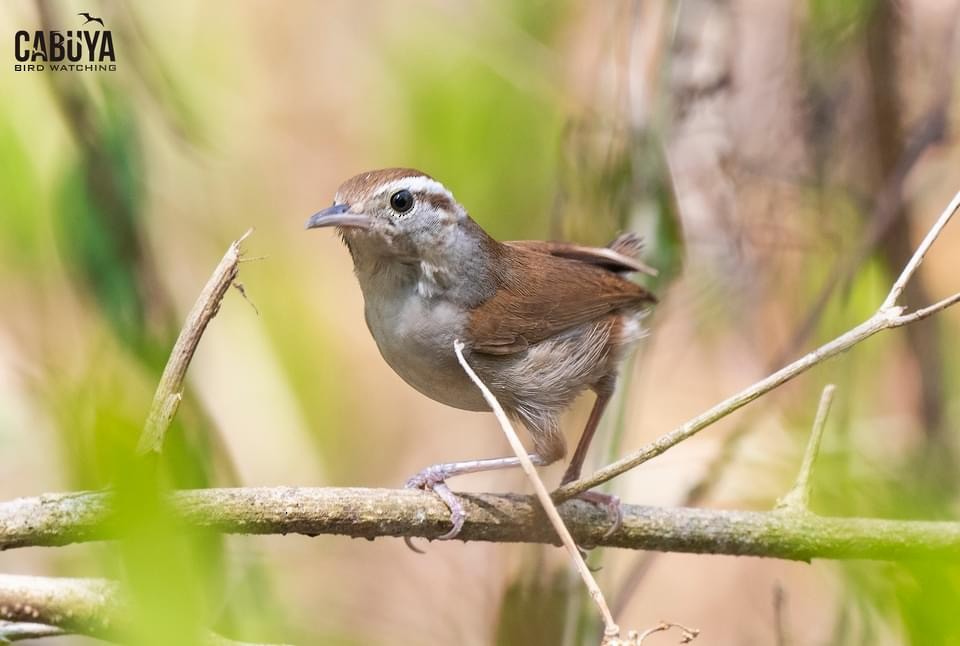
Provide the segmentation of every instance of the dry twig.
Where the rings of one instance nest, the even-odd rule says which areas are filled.
[[[208,324],[218,313],[223,297],[237,277],[241,253],[241,244],[254,230],[250,229],[230,246],[203,289],[186,319],[163,372],[149,411],[146,424],[137,446],[137,454],[159,454],[162,450],[165,435],[178,409],[182,396],[185,375],[201,338]],[[246,299],[246,294],[239,288]]]
[[[454,350],[458,360],[464,371],[481,391],[486,401],[493,411],[523,470],[532,484],[539,501],[569,554],[591,597],[599,608],[604,625],[604,644],[619,637],[619,628],[612,616],[602,592],[584,560],[575,542],[566,527],[546,487],[540,478],[526,450],[502,407],[494,395],[474,371],[464,357],[463,352],[464,344],[457,339],[454,343]]]
[[[684,644],[692,642],[700,633],[699,629],[693,628],[688,628],[680,624],[669,622],[661,622],[656,626],[651,628],[636,636],[633,642],[628,642],[628,646],[634,646],[632,645],[641,646],[646,639],[653,634],[666,631],[675,628],[681,632],[681,639],[679,643]]]

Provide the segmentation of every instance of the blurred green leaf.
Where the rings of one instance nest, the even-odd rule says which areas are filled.
[[[541,567],[532,566],[525,569],[504,591],[497,619],[494,643],[498,646],[556,646],[562,644],[582,644],[595,642],[596,638],[587,637],[592,629],[595,636],[599,634],[600,626],[591,610],[595,611],[579,578],[572,579],[564,568],[544,571]],[[568,621],[570,611],[578,614],[575,621]],[[575,631],[575,635],[564,635],[570,626]],[[537,558],[543,558],[542,550]]]
[[[0,219],[3,233],[0,237],[4,259],[22,263],[35,271],[43,269],[43,261],[47,260],[40,252],[44,230],[44,195],[29,150],[7,116],[0,110]]]
[[[836,55],[838,49],[855,41],[877,3],[889,0],[808,0],[809,19],[808,24],[808,36],[811,40],[809,53],[827,60]]]
[[[96,131],[78,134],[96,142],[96,147],[81,146],[77,157],[69,162],[60,181],[55,212],[55,220],[61,251],[75,280],[90,290],[119,337],[132,348],[145,351],[148,331],[146,307],[141,289],[143,251],[139,228],[143,200],[141,151],[134,116],[122,101],[107,101],[104,113],[99,115]]]
[[[398,109],[408,122],[403,131],[411,133],[411,137],[386,144],[391,165],[411,165],[430,173],[446,184],[479,222],[496,237],[523,238],[542,236],[546,226],[555,180],[556,149],[563,113],[552,97],[545,95],[541,84],[551,82],[533,60],[510,60],[508,70],[495,53],[505,45],[494,40],[496,29],[479,29],[470,35],[481,40],[470,43],[454,30],[444,30],[442,21],[426,20],[415,14],[409,18],[419,31],[417,39],[405,39],[391,47],[390,65],[403,103]],[[547,39],[558,13],[545,5],[501,3],[486,6],[502,14],[498,19],[512,20],[507,9],[518,9],[524,27]],[[521,79],[537,80],[528,86],[520,86]],[[437,59],[437,51],[444,51],[443,60]]]

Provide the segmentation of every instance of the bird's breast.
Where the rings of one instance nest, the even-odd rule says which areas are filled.
[[[441,298],[425,298],[415,284],[403,289],[364,290],[365,316],[368,327],[384,359],[401,378],[421,393],[437,401],[457,408],[469,410],[489,410],[480,392],[465,374],[457,361],[454,351],[454,341],[461,337],[466,327],[466,313],[462,308]]]

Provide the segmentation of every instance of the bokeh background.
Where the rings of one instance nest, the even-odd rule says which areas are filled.
[[[954,0],[490,1],[95,2],[7,0],[0,7],[3,66],[0,95],[0,498],[113,486],[122,490],[126,538],[110,543],[0,553],[0,572],[62,576],[109,576],[124,580],[135,602],[139,644],[189,643],[204,625],[239,639],[312,644],[596,644],[595,615],[560,550],[535,546],[433,543],[417,556],[397,540],[357,541],[336,537],[221,537],[185,532],[169,519],[130,457],[166,356],[186,312],[230,241],[255,226],[241,275],[250,303],[232,291],[203,339],[188,376],[188,392],[164,458],[164,486],[288,485],[396,487],[426,464],[509,452],[492,416],[448,409],[409,389],[382,361],[366,329],[348,255],[332,232],[302,230],[307,215],[330,203],[338,183],[361,170],[396,165],[419,167],[445,183],[483,226],[500,239],[551,238],[603,244],[624,228],[643,232],[661,300],[589,461],[595,467],[644,443],[870,315],[932,221],[960,186],[959,3]],[[815,477],[812,507],[819,513],[925,519],[957,517],[960,308],[872,339],[615,482],[610,488],[631,503],[767,510],[788,489],[798,467],[821,388],[830,381],[839,387]],[[703,644],[960,644],[960,564],[796,563],[757,559],[597,550],[589,556],[624,628],[644,629],[663,619],[699,627]],[[16,29],[79,29],[78,10],[100,15],[115,36],[119,70],[111,73],[14,73],[11,40]],[[949,227],[906,294],[909,304],[924,304],[959,289],[960,226]],[[519,473],[462,477],[455,490],[528,491]],[[572,443],[590,408],[588,395],[564,419]],[[68,636],[48,643],[93,644],[94,640]],[[674,643],[671,633],[647,643]]]

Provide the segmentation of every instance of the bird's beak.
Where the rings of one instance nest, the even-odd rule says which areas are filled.
[[[306,224],[306,229],[335,226],[342,227],[365,228],[369,228],[371,224],[370,218],[366,215],[361,214],[349,213],[350,205],[346,204],[336,204],[315,214],[309,218]]]

